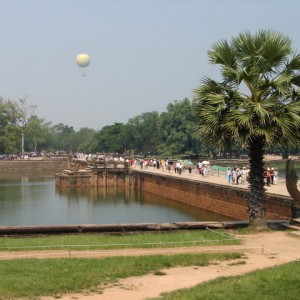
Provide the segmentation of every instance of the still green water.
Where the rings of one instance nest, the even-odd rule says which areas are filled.
[[[221,221],[230,220],[230,218],[196,208],[147,193],[138,193],[137,191],[121,188],[57,188],[53,177],[30,177],[24,176],[19,178],[0,179],[0,226],[42,225],[99,224],[152,223],[192,222],[193,221]]]

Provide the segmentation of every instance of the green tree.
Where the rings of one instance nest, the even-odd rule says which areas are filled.
[[[280,144],[288,139],[290,144],[297,144],[300,137],[299,131],[300,125],[300,100],[299,96],[300,74],[300,55],[292,52],[292,40],[280,33],[268,30],[263,30],[253,35],[246,31],[233,38],[230,43],[225,40],[218,41],[207,54],[212,64],[220,66],[222,81],[218,82],[207,77],[202,78],[202,85],[195,92],[195,98],[197,102],[196,112],[200,119],[199,134],[204,137],[212,144],[220,146],[233,141],[240,143],[242,147],[249,149],[250,163],[250,193],[248,206],[250,223],[258,224],[262,221],[266,223],[265,207],[264,164],[263,160],[266,146]]]
[[[0,96],[0,153],[8,153],[12,154],[20,152],[21,148],[21,136],[22,132],[19,124],[21,116],[21,112],[20,108],[17,103],[10,100],[5,100]]]
[[[74,137],[77,145],[77,151],[80,152],[89,153],[93,153],[97,152],[96,145],[96,143],[97,141],[95,136],[96,132],[94,129],[90,129],[86,127],[84,127],[79,129],[79,131],[75,133]]]
[[[167,106],[167,112],[163,112],[160,116],[158,124],[158,133],[162,141],[158,147],[157,146],[157,151],[161,154],[166,156],[180,154],[190,154],[194,155],[199,153],[200,149],[199,137],[196,135],[197,123],[198,118],[194,115],[193,110],[193,103],[191,103],[189,99],[185,98],[184,100],[180,101],[175,101]]]
[[[36,152],[37,150],[41,150],[43,149],[38,149],[38,145],[40,146],[44,145],[50,130],[49,125],[45,124],[44,120],[37,117],[32,117],[28,120],[25,133],[27,138],[26,141],[30,146],[31,151]]]
[[[159,113],[155,111],[143,113],[130,119],[127,124],[129,126],[127,129],[127,136],[131,139],[127,149],[134,149],[139,152],[150,153],[154,153],[157,146],[160,142],[158,131]]]
[[[27,127],[28,121],[32,118],[36,117],[35,115],[36,105],[28,105],[27,102],[27,97],[29,97],[29,95],[26,95],[25,97],[17,99],[19,100],[19,107],[21,114],[20,112],[19,122],[19,126],[22,126],[22,131],[21,136],[22,134],[21,152],[24,153],[25,149],[24,150],[25,140],[25,135]]]
[[[72,141],[73,135],[75,132],[74,128],[71,126],[66,125],[62,123],[57,124],[51,127],[52,140],[51,144],[53,149],[61,151],[69,152],[73,150],[73,146]]]
[[[97,143],[96,148],[97,146],[97,151],[94,152],[103,152],[116,153],[123,154],[125,151],[127,146],[126,144],[127,138],[126,140],[125,130],[126,126],[122,123],[116,123],[113,125],[109,125],[102,128],[96,135]]]
[[[20,127],[12,125],[8,125],[6,126],[0,130],[0,153],[15,154],[20,152],[21,146],[21,135],[22,131]]]

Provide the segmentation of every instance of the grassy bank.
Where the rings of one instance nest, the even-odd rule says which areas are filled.
[[[202,284],[190,289],[176,291],[156,299],[165,300],[198,300],[202,299],[209,300],[246,299],[256,300],[255,299],[276,299],[280,300],[285,299],[299,299],[300,291],[300,271],[300,262],[299,261],[250,273],[246,275],[234,277],[224,277],[211,281]]]
[[[109,249],[132,248],[158,248],[192,246],[230,245],[241,243],[223,230],[211,231],[213,230],[195,230],[193,231],[181,231],[171,232],[149,233],[138,234],[134,233],[130,234],[121,234],[117,235],[107,234],[89,234],[67,235],[59,235],[32,237],[0,237],[0,251],[13,251],[36,250],[90,250]]]
[[[68,293],[82,292],[97,293],[101,292],[101,286],[105,286],[109,284],[114,284],[118,278],[143,275],[148,273],[161,274],[160,269],[181,266],[205,266],[211,263],[216,263],[216,260],[226,260],[240,258],[241,254],[236,253],[220,254],[201,254],[195,255],[189,254],[165,256],[164,255],[132,257],[117,257],[101,259],[47,259],[43,260],[31,259],[0,261],[0,300],[4,299],[31,298],[50,295],[57,297],[61,294]]]

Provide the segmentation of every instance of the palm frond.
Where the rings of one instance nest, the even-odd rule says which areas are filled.
[[[208,52],[208,56],[210,61],[214,64],[217,64],[229,66],[234,66],[235,64],[236,54],[227,42],[226,40],[222,40],[212,45],[212,50]]]
[[[290,73],[294,71],[299,71],[300,69],[300,54],[294,54],[292,58],[288,61],[287,62],[285,67],[285,71]]]
[[[299,87],[300,87],[300,73],[295,75],[290,79],[290,82],[291,84],[296,86]]]

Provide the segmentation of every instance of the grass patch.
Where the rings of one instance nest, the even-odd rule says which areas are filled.
[[[238,228],[235,231],[239,234],[254,234],[267,232],[273,232],[274,230],[267,226],[263,227],[256,227],[246,226],[248,227]]]
[[[244,261],[236,261],[238,262],[233,262],[228,264],[228,266],[235,266],[244,265],[248,262]]]
[[[223,230],[214,231],[210,230],[196,230],[192,231],[184,231],[136,234],[138,233],[116,235],[108,234],[88,234],[66,235],[57,235],[33,237],[0,237],[0,251],[13,251],[36,250],[56,250],[60,249],[65,250],[88,250],[134,248],[160,248],[171,247],[194,246],[230,245],[235,245],[240,243],[239,241],[234,239],[231,235]]]
[[[117,279],[133,276],[138,276],[153,272],[157,272],[161,269],[179,266],[205,266],[216,260],[227,260],[240,258],[242,254],[236,253],[213,253],[207,254],[156,255],[133,257],[113,257],[101,259],[48,259],[42,260],[34,259],[8,260],[0,261],[0,299],[32,298],[49,295],[57,297],[64,293],[74,293],[78,292],[97,293],[101,293],[101,286],[106,286],[112,284],[116,284]]]
[[[298,299],[300,294],[300,271],[300,262],[298,261],[275,267],[253,272],[242,276],[230,277],[224,277],[204,283],[193,288],[180,290],[168,294],[156,299],[165,300],[199,300],[203,299],[208,300],[247,299],[255,300],[266,299],[279,299]]]
[[[162,271],[158,270],[154,272],[154,275],[161,276],[167,275],[166,274],[166,273]]]

